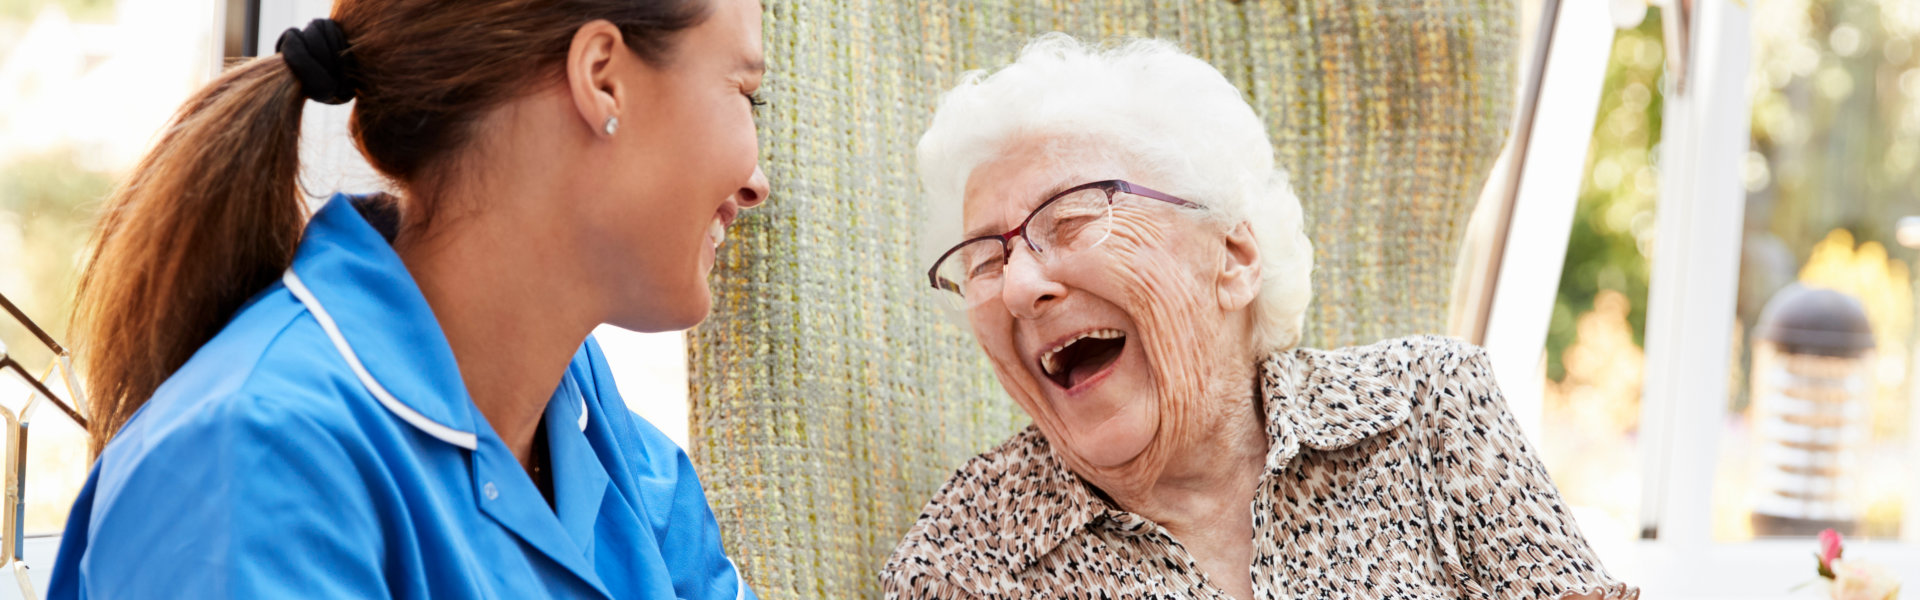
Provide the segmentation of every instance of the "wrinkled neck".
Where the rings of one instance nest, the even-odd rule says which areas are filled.
[[[1124,473],[1117,477],[1104,477],[1097,473],[1088,479],[1122,509],[1139,514],[1173,531],[1233,527],[1250,520],[1249,507],[1262,472],[1269,444],[1263,403],[1257,391],[1256,365],[1252,359],[1219,364],[1208,373],[1204,390],[1195,401],[1190,415],[1178,429],[1184,434],[1157,449],[1162,464],[1151,473]]]

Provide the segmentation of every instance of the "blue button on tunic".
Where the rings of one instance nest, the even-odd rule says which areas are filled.
[[[687,456],[658,430],[631,414],[619,396],[598,344],[590,338],[574,357],[544,411],[555,503],[549,504],[468,397],[447,341],[421,293],[388,242],[347,196],[336,196],[315,216],[282,282],[260,293],[158,390],[103,452],[73,508],[52,576],[49,598],[506,598],[736,599],[753,597],[723,552],[715,520]]]

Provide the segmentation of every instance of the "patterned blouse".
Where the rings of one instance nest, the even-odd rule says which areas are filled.
[[[1637,599],[1638,590],[1610,577],[1591,551],[1541,463],[1497,392],[1484,351],[1460,341],[1417,336],[1337,351],[1300,349],[1268,356],[1259,374],[1270,444],[1253,508],[1255,535],[1252,574],[1256,598],[1556,599],[1571,594],[1601,594],[1608,599]],[[888,599],[1227,598],[1199,569],[1181,545],[1156,523],[1113,506],[1062,465],[1038,430],[1031,427],[962,466],[932,500],[881,572]]]

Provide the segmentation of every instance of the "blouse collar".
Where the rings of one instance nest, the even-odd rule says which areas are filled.
[[[1029,456],[1028,464],[1009,464],[999,475],[1010,489],[1031,489],[1031,496],[975,498],[985,503],[979,510],[961,512],[978,523],[954,523],[952,547],[940,554],[951,559],[942,568],[955,573],[968,573],[985,578],[956,577],[957,582],[1009,581],[1087,527],[1105,522],[1122,534],[1141,534],[1157,529],[1151,521],[1115,507],[1083,479],[1068,469],[1036,427],[1029,426],[996,452],[1001,458]],[[1258,372],[1269,440],[1266,466],[1270,475],[1282,474],[1303,446],[1324,452],[1347,447],[1403,424],[1411,416],[1411,392],[1385,378],[1395,367],[1377,363],[1382,357],[1309,348],[1268,354]],[[990,596],[994,590],[977,588],[973,593]]]

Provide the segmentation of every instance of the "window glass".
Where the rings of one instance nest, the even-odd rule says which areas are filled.
[[[1915,494],[1913,429],[1914,250],[1899,243],[1899,219],[1920,214],[1920,22],[1920,3],[1860,0],[1753,2],[1752,144],[1747,157],[1747,208],[1742,222],[1743,240],[1731,391],[1715,490],[1714,537],[1723,541],[1812,534],[1831,526],[1853,537],[1897,539]]]
[[[78,262],[92,223],[93,212],[113,184],[150,145],[173,111],[212,74],[217,63],[213,34],[216,6],[213,0],[0,0],[0,291],[57,338],[64,341]],[[84,432],[51,407],[42,406],[32,414],[27,463],[25,530],[31,534],[59,531],[89,467]],[[52,362],[52,354],[12,318],[0,317],[0,337],[13,357],[36,371]],[[15,377],[0,377],[0,403],[17,411],[25,402],[29,388]]]

